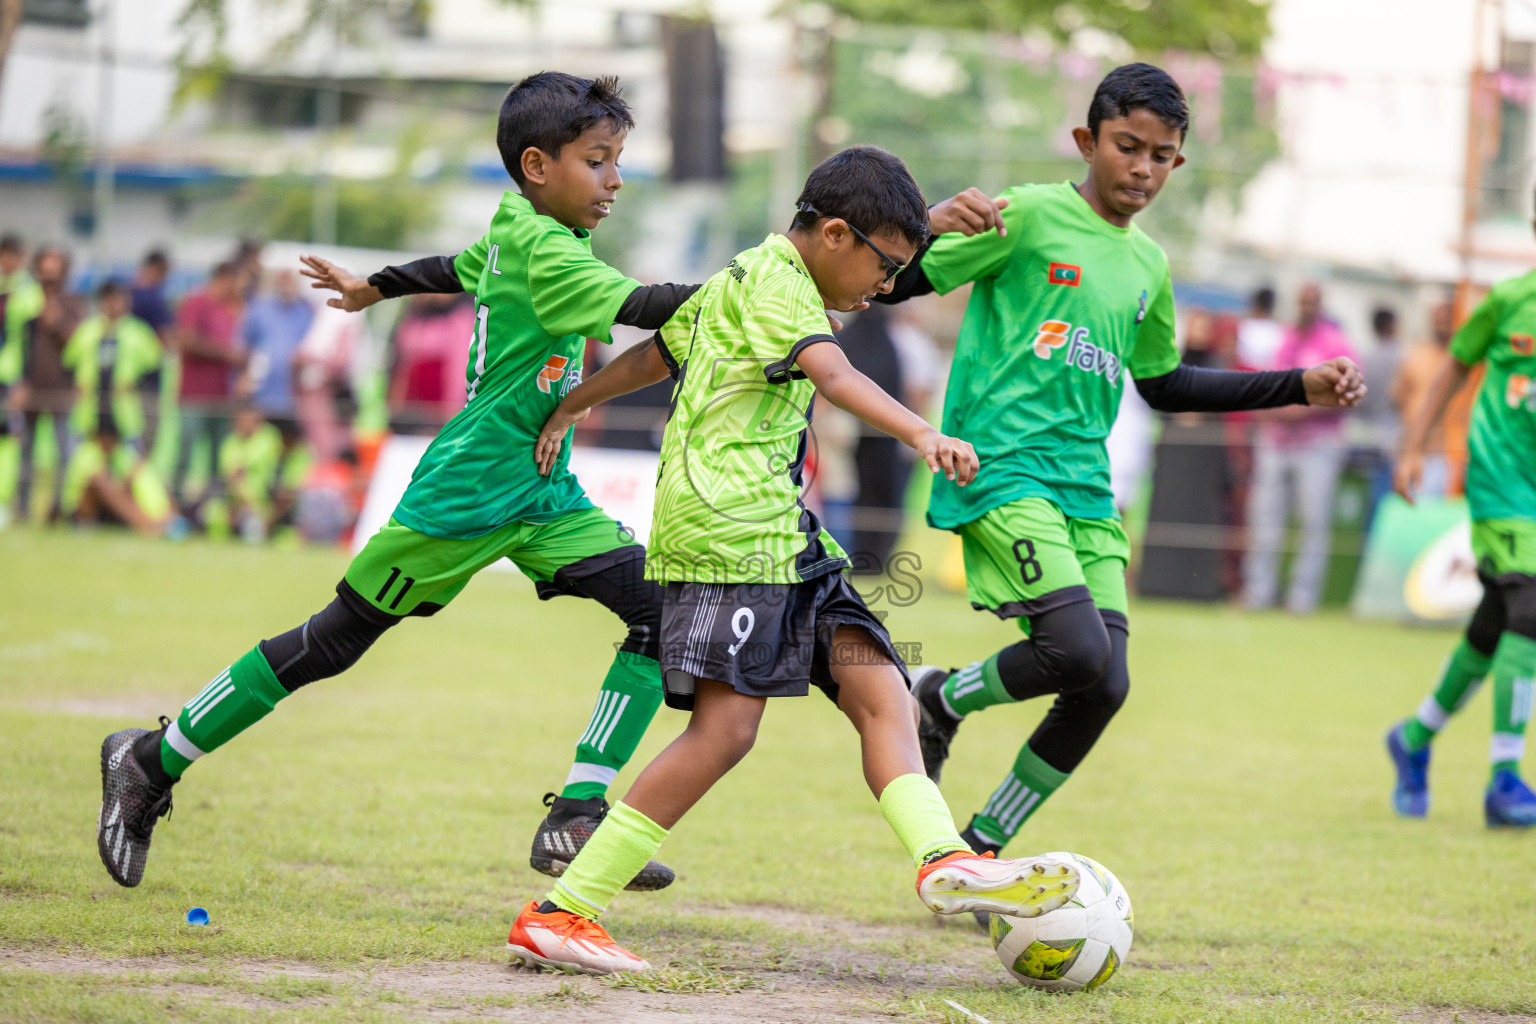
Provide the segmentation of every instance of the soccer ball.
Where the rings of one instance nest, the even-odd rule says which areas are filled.
[[[1077,894],[1064,907],[1036,918],[1026,919],[994,914],[990,920],[990,936],[1001,964],[1012,977],[1028,986],[1055,991],[1074,991],[1097,988],[1114,975],[1129,953],[1133,935],[1133,914],[1130,898],[1119,880],[1107,869],[1089,857],[1067,852],[1054,852],[1043,856],[1076,864],[1082,877]]]

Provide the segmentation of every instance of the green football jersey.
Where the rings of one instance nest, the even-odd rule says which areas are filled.
[[[952,530],[998,507],[1026,497],[1048,498],[1072,518],[1115,517],[1105,441],[1117,414],[1128,368],[1134,377],[1154,377],[1173,371],[1180,360],[1174,341],[1174,301],[1167,257],[1139,227],[1118,228],[1100,218],[1070,183],[1014,187],[1001,194],[1011,204],[1002,212],[1008,234],[944,235],[935,240],[920,265],[940,294],[975,281],[963,320],[947,388],[942,430],[973,444],[981,461],[979,476],[965,488],[935,475],[928,517],[933,526]]]
[[[801,501],[801,480],[815,388],[793,364],[805,347],[832,341],[822,298],[791,241],[773,233],[760,245],[739,254],[686,302],[660,332],[663,354],[674,371],[673,411],[665,430],[645,576],[664,582],[725,583],[729,582],[796,583],[848,567],[846,555]]]
[[[1486,362],[1486,375],[1474,405],[1469,434],[1469,456],[1465,490],[1473,520],[1517,519],[1536,520],[1536,271],[1497,284],[1452,339],[1450,353],[1465,366]]]
[[[539,475],[532,450],[544,423],[562,397],[580,380],[585,337],[611,341],[610,330],[623,302],[639,285],[591,255],[589,234],[535,213],[526,197],[507,191],[484,238],[454,259],[463,287],[476,296],[476,318],[466,366],[467,405],[440,431],[420,461],[393,516],[401,524],[429,536],[458,539],[479,537],[513,521],[546,522],[592,505],[568,467],[570,444],[566,444],[549,476]]]

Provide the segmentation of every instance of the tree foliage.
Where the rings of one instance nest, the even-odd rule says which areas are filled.
[[[1138,53],[1155,54],[1170,50],[1209,53],[1220,58],[1256,57],[1269,33],[1269,0],[997,0],[945,0],[941,3],[913,3],[909,0],[828,0],[827,6],[838,13],[867,24],[933,26],[938,28],[979,30],[1011,34],[1043,31],[1063,42],[1086,27],[1118,36]]]

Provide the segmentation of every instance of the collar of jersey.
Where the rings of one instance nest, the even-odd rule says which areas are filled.
[[[771,233],[766,237],[762,247],[792,266],[798,273],[812,280],[794,243],[783,234]]]
[[[519,215],[541,216],[533,208],[530,201],[519,192],[506,189],[501,205]],[[578,238],[584,239],[590,236],[590,231],[561,224],[560,226],[570,231]],[[554,218],[545,218],[559,224]]]
[[[1110,237],[1123,239],[1130,236],[1136,228],[1134,224],[1122,228],[1112,224],[1099,215],[1077,189],[1076,184],[1068,180],[1062,186],[1071,192],[1074,202],[1074,208],[1078,210],[1080,219],[1093,224],[1099,230]]]

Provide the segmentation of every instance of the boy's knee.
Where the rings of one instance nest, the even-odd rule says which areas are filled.
[[[356,597],[349,601],[344,590],[325,609],[313,616],[302,626],[260,643],[259,647],[280,684],[291,693],[303,685],[339,674],[352,666],[379,637],[399,620],[376,611]]]
[[[1505,588],[1505,601],[1506,615],[1503,625],[1504,631],[1532,639],[1536,639],[1536,580]]]

